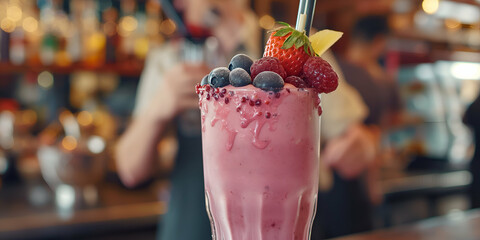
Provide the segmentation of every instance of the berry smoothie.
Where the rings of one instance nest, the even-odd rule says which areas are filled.
[[[311,225],[315,211],[318,185],[319,153],[319,116],[317,112],[318,100],[317,93],[311,89],[298,88],[286,83],[284,88],[278,92],[264,91],[251,85],[240,87],[227,86],[220,88],[205,87],[199,90],[202,126],[205,185],[207,208],[212,224],[214,239],[237,240],[304,240],[309,239]]]
[[[319,32],[313,48],[308,36],[281,22],[282,27],[272,33],[267,43],[263,57],[254,61],[246,55],[240,54],[233,57],[228,66],[215,68],[196,86],[201,112],[203,154],[206,206],[211,221],[213,240],[309,240],[317,199],[319,173],[319,117],[322,113],[318,94],[332,92],[338,87],[338,76],[327,61],[316,55],[337,40],[339,34],[328,32]]]

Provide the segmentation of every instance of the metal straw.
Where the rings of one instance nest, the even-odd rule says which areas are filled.
[[[316,2],[316,0],[300,0],[299,5],[298,15],[297,16],[296,29],[300,31],[305,31],[305,32],[308,37],[312,23],[315,8]]]

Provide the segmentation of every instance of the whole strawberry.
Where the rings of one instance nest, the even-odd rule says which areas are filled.
[[[338,76],[327,61],[324,60],[320,57],[310,57],[305,63],[303,67],[303,76],[305,81],[308,86],[316,89],[320,93],[329,93],[333,91],[337,88],[338,84]]]
[[[309,40],[307,36],[302,32],[296,30],[286,23],[278,22],[284,26],[273,32],[267,42],[263,56],[270,56],[279,59],[287,74],[287,76],[300,76],[302,71],[302,67],[309,57],[315,55]]]

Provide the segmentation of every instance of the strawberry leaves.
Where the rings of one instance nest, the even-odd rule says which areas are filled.
[[[288,49],[292,47],[296,48],[297,49],[303,46],[304,47],[304,51],[310,56],[315,56],[314,51],[308,38],[305,34],[304,32],[299,32],[301,31],[296,30],[288,24],[284,22],[276,22],[279,24],[284,26],[275,30],[275,32],[273,36],[278,37],[282,37],[286,36],[290,34],[286,39],[281,48],[284,49]]]
[[[281,37],[285,36],[290,33],[291,33],[293,29],[289,27],[285,28],[281,28],[276,31],[274,35],[275,36]]]
[[[277,21],[277,25],[278,24],[288,27],[291,27],[289,24],[281,21]]]

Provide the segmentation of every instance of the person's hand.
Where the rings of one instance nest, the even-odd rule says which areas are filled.
[[[349,128],[345,134],[328,142],[322,154],[322,161],[333,169],[342,177],[346,179],[352,179],[358,176],[364,172],[372,165],[377,154],[378,144],[378,134],[376,130],[360,124],[355,124]]]
[[[154,101],[150,106],[149,113],[155,115],[153,116],[156,120],[163,121],[168,121],[174,117],[180,112],[186,109],[198,108],[198,97],[195,91],[195,85],[200,82],[205,75],[209,73],[209,68],[204,64],[180,63],[165,73],[164,77]]]

